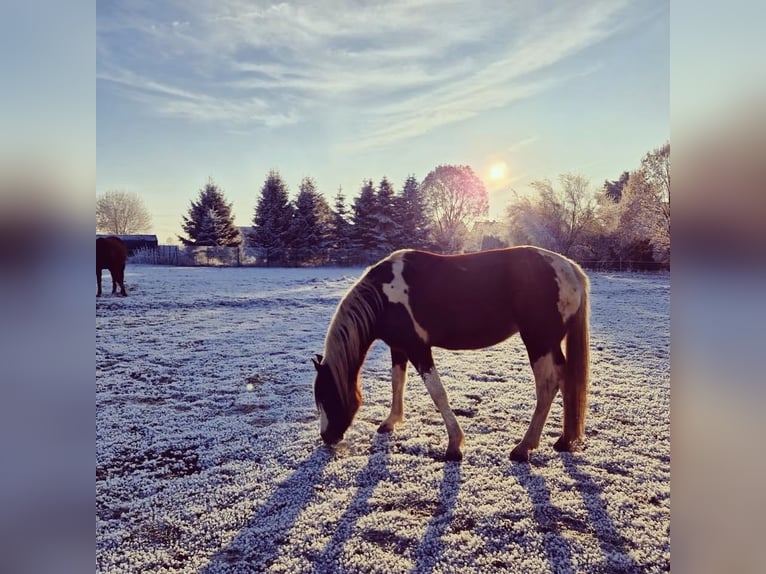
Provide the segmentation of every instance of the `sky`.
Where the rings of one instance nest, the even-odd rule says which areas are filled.
[[[139,195],[153,216],[153,229],[161,243],[181,233],[181,219],[210,177],[233,205],[236,225],[250,225],[262,186],[270,169],[279,170],[293,198],[303,177],[310,176],[330,202],[341,186],[350,205],[365,179],[389,178],[398,191],[410,173],[421,180],[438,164],[469,165],[485,183],[490,197],[490,218],[501,219],[515,193],[530,193],[530,182],[571,172],[586,175],[594,189],[638,166],[643,155],[669,140],[669,2],[623,1],[564,2],[411,0],[385,3],[345,0],[270,3],[239,0],[204,0],[99,2],[97,6],[96,96],[97,100],[97,193],[119,188]]]

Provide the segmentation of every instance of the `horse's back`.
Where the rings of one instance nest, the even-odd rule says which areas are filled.
[[[482,348],[502,341],[519,331],[536,335],[543,329],[552,333],[544,335],[546,339],[560,337],[564,328],[559,306],[561,285],[560,274],[567,265],[576,265],[558,254],[534,247],[522,246],[458,255],[442,255],[416,250],[405,250],[394,253],[386,260],[392,265],[401,260],[401,272],[413,318],[428,334],[428,344],[451,349]]]
[[[96,250],[97,266],[102,269],[114,266],[124,266],[127,259],[127,248],[124,242],[119,238],[115,236],[101,237],[96,239]]]

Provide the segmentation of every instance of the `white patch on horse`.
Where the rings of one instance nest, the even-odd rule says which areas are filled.
[[[536,382],[555,382],[558,387],[561,376],[561,368],[555,364],[552,353],[547,353],[547,354],[537,359],[532,366],[533,372],[535,376]]]
[[[400,303],[406,308],[412,320],[416,332],[421,339],[426,343],[428,339],[428,333],[415,319],[410,304],[408,294],[409,290],[408,286],[403,277],[403,273],[404,261],[398,257],[391,260],[394,278],[390,283],[386,283],[382,285],[383,292],[391,303]]]
[[[558,309],[564,323],[568,321],[571,316],[575,314],[581,305],[583,294],[583,287],[573,267],[573,264],[566,258],[550,253],[543,253],[546,259],[553,269],[556,275],[556,281],[558,285],[559,291]]]
[[[329,422],[325,411],[320,402],[317,406],[320,416],[320,433],[325,433],[328,427]]]

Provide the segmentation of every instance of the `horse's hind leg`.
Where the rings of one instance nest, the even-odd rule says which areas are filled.
[[[96,275],[97,277],[97,297],[101,297],[102,295],[102,271],[101,269],[97,267]]]
[[[393,431],[395,425],[403,420],[403,394],[407,376],[407,364],[408,360],[407,355],[400,351],[391,349],[392,365],[392,399],[390,412],[388,416],[381,424],[378,429],[378,432],[385,433]]]
[[[124,284],[124,272],[125,266],[123,265],[115,268],[111,271],[113,282],[113,288],[112,293],[115,294],[117,290],[117,286],[119,285],[121,292],[120,291],[121,296],[127,296]]]
[[[543,427],[547,418],[552,402],[559,388],[563,383],[563,355],[560,350],[554,350],[535,360],[532,365],[535,381],[537,403],[529,427],[524,437],[511,453],[510,458],[515,461],[529,461],[529,451],[538,448]]]

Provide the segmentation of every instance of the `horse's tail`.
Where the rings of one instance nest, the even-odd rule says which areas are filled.
[[[581,302],[578,309],[568,322],[566,340],[565,383],[564,399],[565,403],[565,435],[571,440],[579,440],[583,438],[587,405],[587,395],[589,379],[589,353],[590,341],[589,318],[589,281],[587,276],[581,268],[575,264],[576,275],[581,284],[582,292]]]

